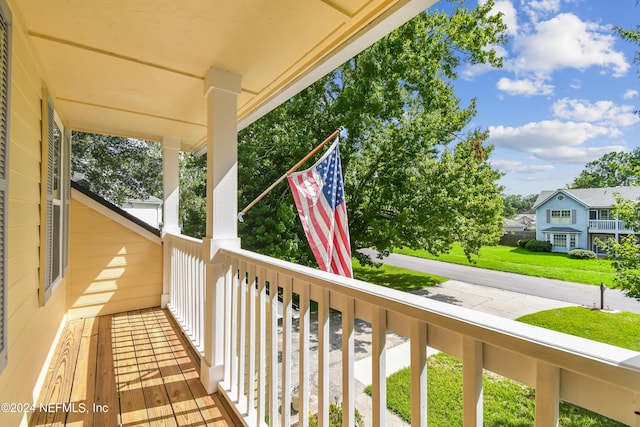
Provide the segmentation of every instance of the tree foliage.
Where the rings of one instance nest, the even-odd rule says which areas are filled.
[[[523,213],[527,213],[531,211],[536,200],[538,196],[537,194],[527,195],[529,196],[515,195],[503,195],[504,212],[504,216],[508,218],[514,218],[518,214]]]
[[[446,251],[452,242],[459,241],[469,254],[476,253],[481,245],[495,243],[500,235],[503,206],[499,188],[495,183],[500,176],[486,161],[493,148],[481,146],[488,134],[480,129],[464,131],[476,113],[475,99],[464,108],[454,93],[453,83],[462,64],[501,65],[501,60],[491,46],[505,42],[504,26],[499,15],[491,15],[492,1],[468,11],[461,1],[454,1],[455,10],[449,14],[432,9],[415,18],[239,133],[238,141],[239,209],[243,208],[323,139],[340,126],[345,127],[340,146],[344,176],[352,249],[371,247],[384,254],[399,246],[427,249],[434,253]],[[299,221],[293,199],[285,183],[275,189],[247,213],[238,229],[244,248],[305,264],[316,264]],[[302,166],[309,168],[315,159]],[[203,234],[203,224],[197,234]]]
[[[71,158],[73,178],[93,192],[118,205],[122,205],[125,199],[145,199],[151,196],[162,198],[162,153],[159,144],[127,138],[80,132],[74,132],[72,139],[72,154]]]
[[[569,187],[571,188],[597,188],[621,186],[629,183],[630,178],[635,178],[640,170],[640,148],[636,148],[633,152],[610,152],[597,159],[586,164],[585,168]]]
[[[607,253],[613,260],[613,265],[616,271],[616,275],[613,285],[625,291],[627,296],[640,300],[640,246],[637,235],[630,234],[621,238],[619,243],[613,237],[604,242],[598,240],[598,244],[607,249]],[[640,201],[623,199],[618,194],[616,197],[616,204],[613,212],[616,217],[626,223],[626,228],[632,229],[636,233],[640,233]]]

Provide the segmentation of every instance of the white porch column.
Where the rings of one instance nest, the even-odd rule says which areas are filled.
[[[205,80],[204,91],[207,101],[207,213],[206,236],[203,240],[205,256],[207,262],[205,300],[205,325],[204,344],[205,354],[201,364],[201,380],[209,394],[217,391],[218,383],[224,379],[224,338],[225,334],[224,295],[226,271],[224,267],[224,261],[218,252],[221,247],[239,247],[240,243],[237,237],[237,98],[241,91],[240,76],[223,70],[211,68],[208,72]]]
[[[178,211],[179,201],[179,158],[180,140],[175,138],[164,138],[162,142],[163,154],[163,224],[162,233],[163,237],[168,232],[176,234],[180,234]],[[165,246],[164,250],[163,283],[163,290],[161,298],[161,305],[164,309],[169,302],[171,269],[169,264],[170,256]]]

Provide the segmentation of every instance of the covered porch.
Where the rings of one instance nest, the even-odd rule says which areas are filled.
[[[11,397],[11,388],[27,377],[17,396],[22,400],[49,380],[53,390],[42,386],[42,401],[90,404],[93,421],[114,416],[124,425],[160,421],[191,425],[240,422],[248,426],[309,424],[308,414],[317,414],[318,425],[328,426],[329,404],[338,400],[342,407],[342,426],[354,426],[357,403],[354,361],[360,349],[354,333],[356,322],[365,322],[371,336],[372,384],[371,410],[365,414],[366,425],[386,425],[386,359],[389,331],[410,341],[412,426],[427,425],[427,347],[448,353],[463,361],[464,425],[483,425],[483,376],[489,370],[536,389],[536,426],[556,426],[561,398],[629,425],[640,426],[640,357],[638,353],[553,332],[331,274],[243,250],[237,235],[237,132],[429,6],[433,0],[291,1],[178,2],[149,2],[133,7],[128,0],[103,0],[88,2],[7,0],[14,16],[15,38],[20,49],[15,57],[14,93],[15,148],[27,147],[13,175],[40,174],[39,137],[41,80],[46,83],[63,130],[80,130],[159,141],[164,149],[164,224],[161,243],[162,276],[153,297],[126,313],[106,313],[105,305],[93,304],[93,316],[67,323],[70,332],[55,332],[72,314],[70,281],[80,276],[71,264],[68,278],[62,276],[48,300],[37,305],[38,236],[26,250],[29,262],[19,263],[22,247],[13,250],[9,319],[9,362],[0,379],[1,398]],[[207,152],[207,232],[202,240],[181,235],[178,217],[179,151]],[[41,209],[38,180],[21,185],[29,196],[25,222]],[[340,313],[340,346],[330,343],[330,313]],[[57,409],[67,424],[81,422],[81,414]],[[26,225],[16,222],[14,234],[38,228],[38,219]],[[34,426],[51,415],[39,410],[28,419]],[[47,348],[61,348],[47,372]],[[78,367],[94,365],[95,379]],[[294,385],[297,389],[297,410],[291,411]],[[113,299],[123,290],[115,279]],[[172,317],[182,332],[176,333],[167,316]],[[123,271],[137,265],[129,257]],[[24,337],[30,334],[42,338],[40,343]],[[72,378],[64,369],[76,365]],[[90,280],[82,291],[92,292]],[[19,356],[31,355],[23,364]]]

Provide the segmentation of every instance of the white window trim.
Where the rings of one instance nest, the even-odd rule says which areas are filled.
[[[41,229],[41,276],[39,294],[40,304],[44,305],[58,287],[67,273],[68,261],[68,235],[69,185],[70,145],[69,136],[65,129],[63,124],[55,109],[46,89],[44,87],[42,106],[42,168],[41,173],[42,179],[41,190],[42,206],[41,221],[44,225]],[[52,179],[54,170],[53,159],[53,126],[57,127],[60,133],[60,151],[58,179],[59,183],[59,197],[54,199]],[[59,253],[57,271],[57,276],[53,277],[53,263],[55,250]],[[57,228],[52,223],[55,218],[54,211],[54,206],[59,206],[59,214]],[[59,232],[58,247],[54,249],[54,233]]]

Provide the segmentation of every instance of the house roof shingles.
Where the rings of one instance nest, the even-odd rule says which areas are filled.
[[[606,208],[614,206],[616,194],[619,194],[622,198],[632,200],[640,200],[640,186],[634,186],[632,187],[612,187],[598,188],[576,189],[565,189],[550,191],[542,191],[535,202],[534,207],[538,207],[555,194],[561,192],[566,194],[590,208]]]

